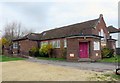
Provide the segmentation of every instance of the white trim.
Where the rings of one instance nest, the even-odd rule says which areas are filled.
[[[67,39],[64,39],[64,48],[67,48]]]
[[[100,50],[100,42],[98,41],[94,41],[93,43],[94,47],[94,50]]]

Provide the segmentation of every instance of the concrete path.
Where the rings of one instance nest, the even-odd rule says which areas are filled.
[[[27,59],[27,61],[40,63],[44,64],[48,64],[60,66],[73,67],[74,68],[86,70],[90,70],[100,72],[110,71],[114,71],[116,69],[117,65],[116,63],[106,63],[92,62],[73,62],[59,61],[45,60],[38,59],[34,58],[31,58]]]

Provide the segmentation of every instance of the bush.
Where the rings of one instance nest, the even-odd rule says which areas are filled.
[[[31,56],[38,57],[39,55],[39,48],[34,47],[29,50],[29,55]]]
[[[102,58],[109,58],[115,56],[113,55],[114,51],[115,50],[111,49],[105,47],[105,49],[104,47],[101,51],[102,55]]]
[[[40,56],[43,57],[52,57],[52,50],[53,48],[51,44],[46,44],[42,45],[42,46],[39,50]]]

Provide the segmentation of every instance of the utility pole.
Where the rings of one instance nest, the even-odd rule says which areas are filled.
[[[120,31],[118,34],[118,48],[120,48]],[[119,29],[120,29],[120,28],[119,27]]]
[[[118,3],[118,27],[120,31],[120,2]],[[120,51],[120,32],[118,32],[118,50],[117,50],[118,52]],[[120,75],[120,64],[118,60],[118,66],[116,70],[116,73],[117,75]],[[120,60],[120,59],[117,59]],[[118,54],[120,54],[118,53]],[[118,57],[118,58],[120,58]]]

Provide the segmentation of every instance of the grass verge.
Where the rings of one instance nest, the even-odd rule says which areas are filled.
[[[97,61],[100,62],[120,62],[120,56],[117,56],[109,58],[104,58],[100,60]]]
[[[120,75],[112,74],[104,74],[105,77],[109,77],[116,80],[120,81]]]
[[[1,55],[0,56],[0,62],[12,61],[21,60],[25,60],[25,58],[12,57]]]

